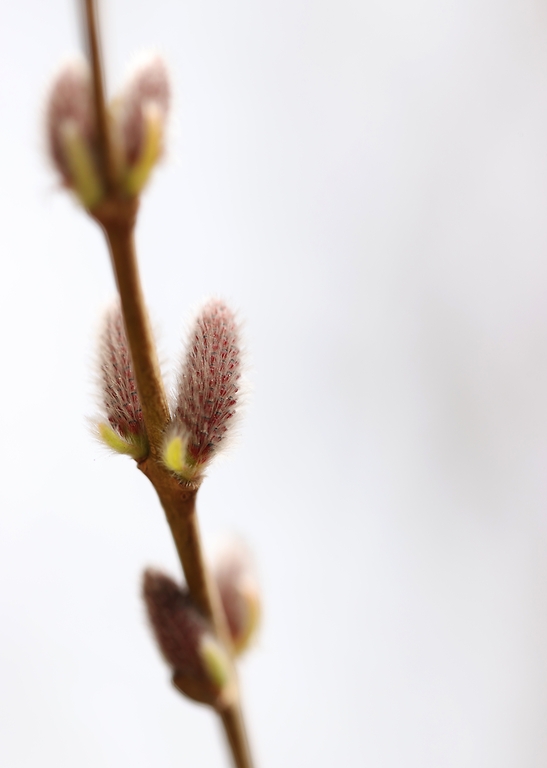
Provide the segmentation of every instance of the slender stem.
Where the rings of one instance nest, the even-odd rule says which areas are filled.
[[[237,768],[252,768],[253,764],[244,724],[241,708],[238,702],[219,713],[220,715],[224,729],[231,751],[234,763]]]
[[[83,0],[86,37],[88,52],[92,70],[92,81],[97,123],[98,154],[105,183],[108,192],[112,192],[115,188],[115,171],[109,129],[109,122],[105,96],[104,71],[102,64],[102,59],[96,3],[92,0]]]
[[[192,598],[201,612],[216,627],[218,623],[215,619],[217,614],[214,603],[211,599],[211,593],[206,564],[204,560],[195,507],[197,490],[184,487],[178,480],[165,470],[161,464],[150,457],[139,464],[139,468],[148,478],[154,486],[166,515]]]

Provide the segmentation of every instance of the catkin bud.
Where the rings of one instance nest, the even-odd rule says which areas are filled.
[[[254,565],[248,548],[239,540],[234,539],[226,542],[218,552],[214,563],[213,574],[217,583],[231,636],[234,649],[238,654],[247,649],[258,627],[260,616],[260,594]]]
[[[90,73],[87,64],[82,61],[74,61],[66,65],[58,74],[51,89],[47,106],[47,135],[50,154],[54,164],[61,176],[65,185],[72,189],[86,208],[93,208],[99,203],[103,195],[103,190],[96,163],[96,125],[92,95]]]
[[[198,701],[220,707],[224,704],[232,689],[233,674],[230,660],[212,633],[208,624],[194,606],[188,592],[184,590],[165,574],[149,568],[144,574],[143,585],[143,595],[150,623],[158,645],[166,661],[173,668],[173,680],[177,688],[190,697]]]
[[[224,442],[237,411],[241,374],[241,354],[238,325],[232,312],[220,299],[210,299],[200,312],[190,333],[185,357],[179,377],[173,419],[164,444],[164,461],[166,466],[185,480],[198,479],[206,465]]]
[[[107,421],[99,424],[98,429],[100,436],[107,446],[119,453],[127,454],[140,461],[147,455],[148,445],[139,397],[137,390],[120,307],[117,302],[105,314],[104,324],[100,339],[99,361],[100,365],[100,379],[104,409]]]
[[[113,108],[122,166],[122,184],[126,193],[130,195],[137,195],[144,186],[154,166],[163,153],[165,128],[171,97],[171,90],[167,68],[161,56],[155,55],[150,57],[136,69]]]

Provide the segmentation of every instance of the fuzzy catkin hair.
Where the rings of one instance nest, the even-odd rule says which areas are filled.
[[[189,334],[187,349],[178,383],[174,417],[174,422],[182,427],[187,439],[187,450],[192,461],[199,465],[206,463],[223,442],[236,414],[240,389],[241,369],[241,353],[239,328],[233,313],[225,303],[218,299],[211,299],[202,308]]]
[[[165,659],[172,668],[187,676],[196,678],[203,674],[201,661],[198,651],[200,639],[207,630],[207,625],[195,608],[187,591],[183,590],[176,582],[162,572],[152,569],[147,569],[144,574],[143,583],[143,595],[150,623],[160,649]]]
[[[54,164],[66,183],[70,183],[70,172],[63,148],[62,133],[63,127],[69,122],[76,125],[81,136],[90,146],[94,144],[96,129],[89,68],[85,62],[80,60],[70,62],[64,66],[55,79],[48,99],[46,121],[49,150]]]
[[[137,67],[127,84],[119,100],[120,118],[120,127],[125,160],[130,166],[138,159],[142,149],[144,138],[144,129],[143,110],[151,104],[158,109],[164,119],[168,115],[171,99],[171,88],[166,64],[158,54],[149,57]]]
[[[145,432],[141,406],[135,380],[120,307],[117,302],[107,310],[100,339],[100,371],[104,409],[110,425],[120,434],[125,437],[136,436],[143,436]]]
[[[247,647],[252,637],[256,632],[260,617],[260,594],[256,572],[250,553],[247,547],[241,540],[232,538],[224,541],[223,546],[218,551],[214,562],[212,571],[218,587],[235,651],[239,653]]]

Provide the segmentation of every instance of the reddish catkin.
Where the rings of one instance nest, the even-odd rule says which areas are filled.
[[[143,595],[151,627],[161,652],[173,671],[173,681],[178,689],[195,700],[218,707],[224,706],[232,691],[233,678],[231,664],[224,650],[215,638],[209,625],[195,607],[187,590],[182,588],[168,576],[154,569],[146,569],[143,580]]]
[[[189,335],[188,346],[179,379],[174,418],[175,425],[181,427],[187,438],[186,450],[190,461],[199,466],[209,461],[224,440],[236,414],[240,387],[241,371],[241,354],[238,325],[232,311],[220,299],[211,299],[201,310]]]
[[[198,650],[200,638],[209,628],[194,607],[190,597],[173,579],[158,570],[146,569],[143,579],[143,596],[152,630],[164,658],[171,667],[187,676],[198,677],[202,674],[202,664]]]
[[[260,593],[254,564],[249,551],[242,541],[235,539],[230,539],[225,542],[223,546],[218,552],[214,562],[213,571],[225,613],[234,649],[238,654],[246,650],[258,627],[260,616]]]
[[[95,114],[93,106],[90,73],[87,64],[79,59],[68,63],[60,70],[52,85],[47,105],[46,122],[46,131],[50,154],[54,164],[66,184],[72,185],[72,170],[67,161],[65,145],[64,132],[68,124],[72,124],[82,139],[90,149],[94,147],[96,132]]]
[[[120,306],[118,302],[107,310],[100,340],[100,371],[103,401],[106,416],[111,427],[125,439],[145,437],[145,431],[141,406],[132,367]]]
[[[135,69],[119,99],[119,113],[121,141],[126,163],[131,166],[136,162],[142,152],[145,139],[145,110],[151,106],[156,109],[164,122],[169,111],[171,96],[171,90],[168,71],[165,63],[159,55],[153,55],[148,58],[139,66]]]

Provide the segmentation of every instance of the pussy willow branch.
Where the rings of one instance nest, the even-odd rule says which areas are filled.
[[[203,615],[210,620],[217,635],[234,659],[225,615],[216,584],[210,576],[204,560],[195,507],[197,489],[183,485],[163,466],[160,456],[161,439],[169,419],[169,411],[141,285],[136,256],[134,233],[138,204],[121,197],[116,188],[104,87],[99,31],[94,0],[83,0],[86,35],[91,62],[94,96],[102,166],[107,184],[107,197],[92,214],[103,229],[108,243],[120,298],[122,312],[146,429],[150,445],[149,456],[139,463],[139,469],[149,478],[157,493],[166,515],[175,543],[191,596]],[[219,713],[235,765],[239,768],[254,768],[239,700],[239,694],[236,681],[231,699]]]
[[[150,441],[150,455],[138,464],[139,468],[150,480],[157,492],[167,517],[191,594],[198,608],[213,624],[217,634],[229,649],[231,644],[225,616],[215,582],[209,576],[203,557],[195,506],[197,489],[183,484],[164,467],[159,454],[163,433],[169,419],[169,411],[142,291],[136,256],[134,237],[135,205],[122,200],[106,201],[94,214],[104,230],[110,251],[121,303],[122,311],[143,413],[143,419]]]

